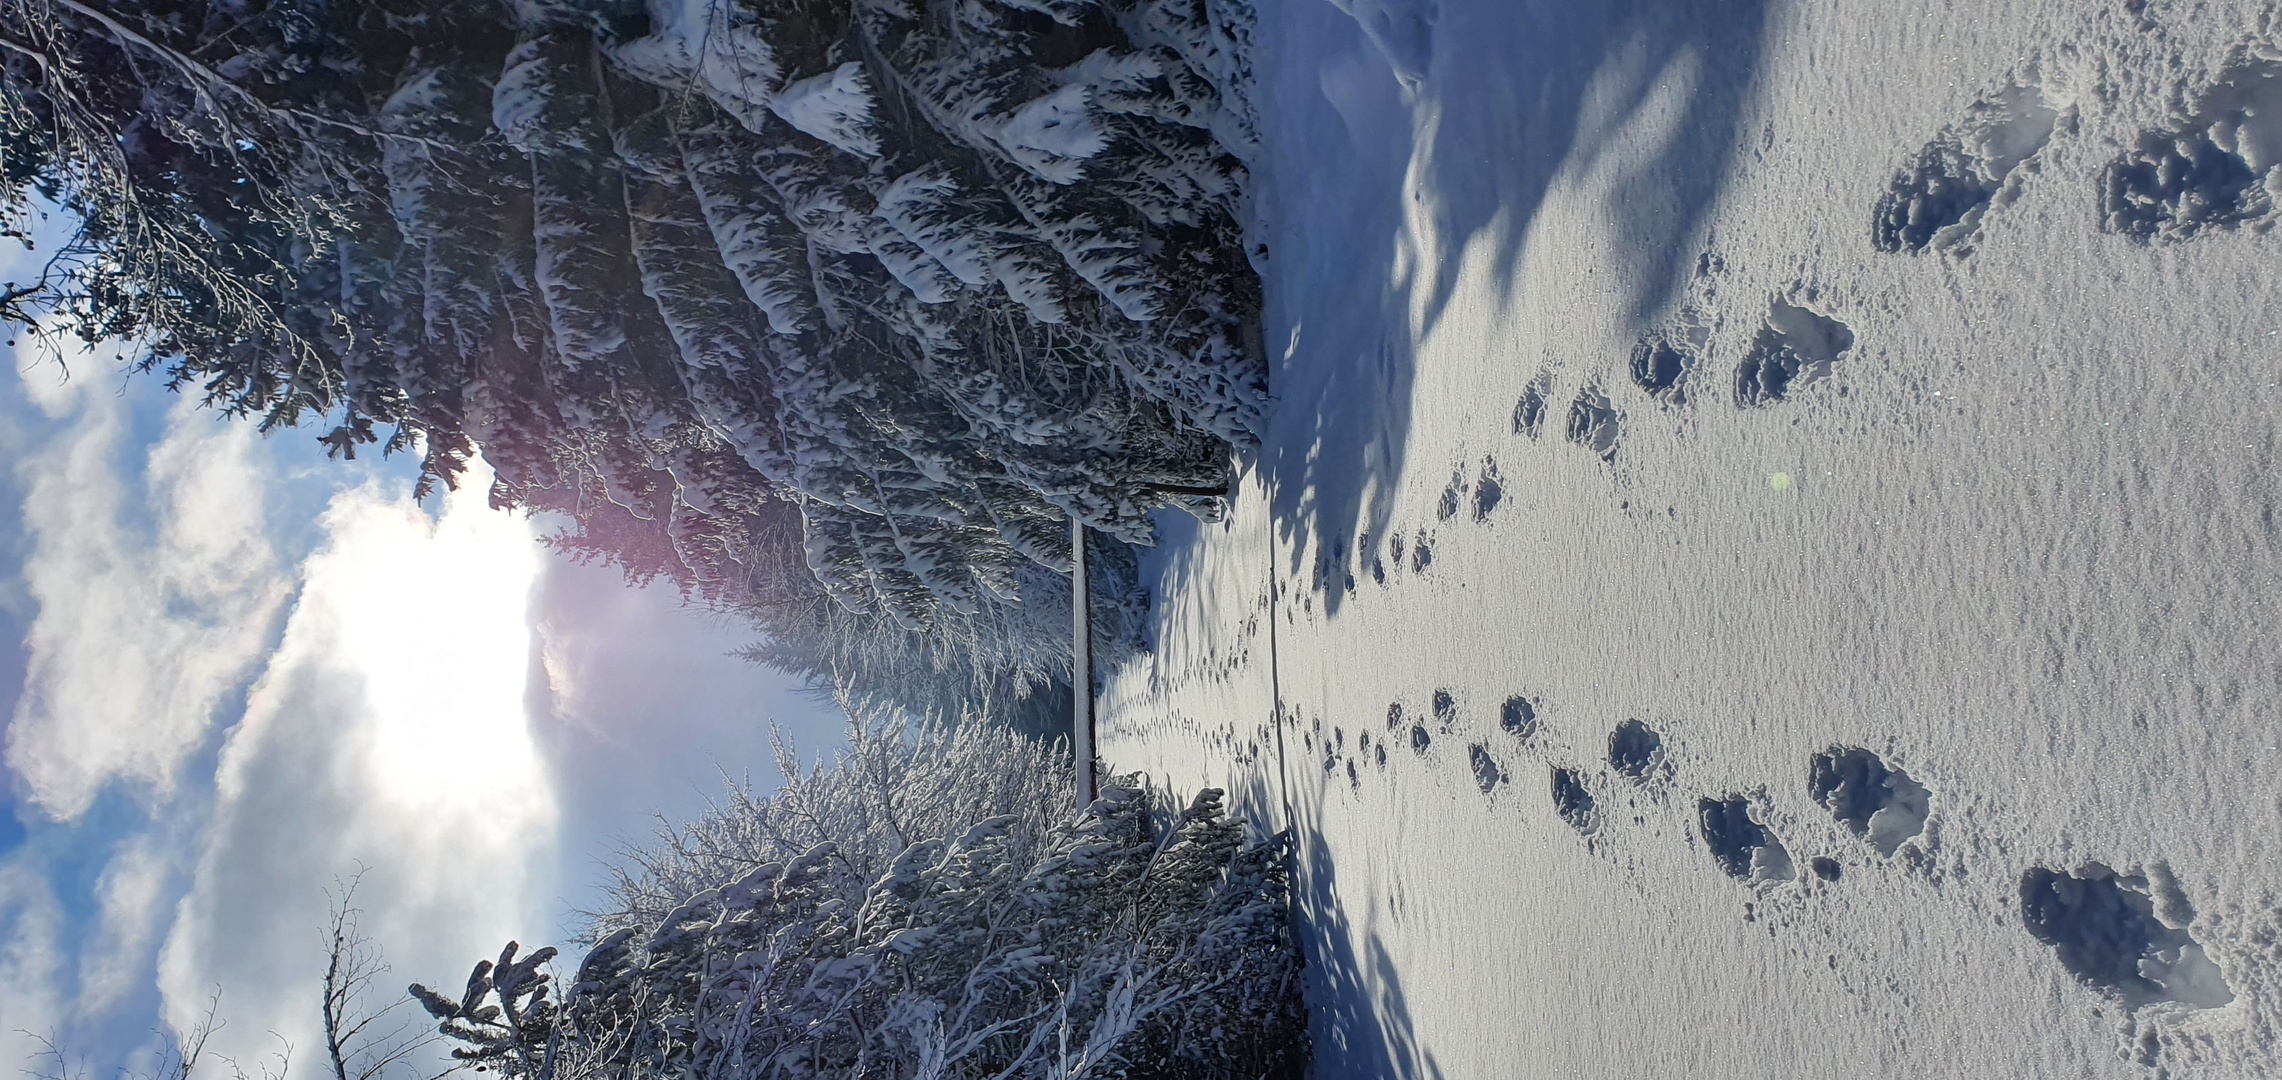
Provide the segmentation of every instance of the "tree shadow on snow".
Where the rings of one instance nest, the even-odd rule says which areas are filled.
[[[1337,868],[1313,821],[1296,831],[1291,883],[1294,924],[1305,958],[1315,1076],[1321,1080],[1442,1080],[1443,1072],[1431,1051],[1419,1045],[1399,974],[1375,930],[1364,933],[1357,953],[1357,936],[1336,893]]]
[[[1297,572],[1309,538],[1354,569],[1384,540],[1413,424],[1436,419],[1411,415],[1416,341],[1438,325],[1452,302],[1459,254],[1469,252],[1501,278],[1521,273],[1533,224],[1555,184],[1590,177],[1614,193],[1605,211],[1620,264],[1599,268],[1635,324],[1653,319],[1683,285],[1699,253],[1703,223],[1735,155],[1756,148],[1757,134],[1740,130],[1766,33],[1766,0],[1349,0],[1357,19],[1328,4],[1281,4],[1263,11],[1261,74],[1266,133],[1262,211],[1270,227],[1268,338],[1277,401],[1259,462],[1272,491],[1279,535]],[[1431,47],[1381,48],[1363,28],[1372,25],[1431,25]],[[1405,199],[1440,239],[1440,265],[1425,261],[1405,228]],[[1330,612],[1344,599],[1342,574],[1314,581]],[[1467,402],[1502,415],[1512,402]],[[1529,356],[1531,342],[1501,344]]]
[[[1399,972],[1376,931],[1366,927],[1359,935],[1340,896],[1338,870],[1322,831],[1322,806],[1327,790],[1306,769],[1310,756],[1296,746],[1271,744],[1245,767],[1230,770],[1226,804],[1233,815],[1263,828],[1273,821],[1290,830],[1293,840],[1288,864],[1292,928],[1305,959],[1305,991],[1313,1050],[1311,1077],[1321,1080],[1443,1080],[1444,1073],[1431,1051],[1419,1044]]]

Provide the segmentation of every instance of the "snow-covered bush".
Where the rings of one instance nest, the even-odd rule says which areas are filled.
[[[1079,1078],[1106,1077],[1255,1078],[1298,1075],[1307,1057],[1296,953],[1287,925],[1282,838],[1249,844],[1212,789],[1170,816],[1130,779],[1113,781],[1085,814],[1069,817],[1069,764],[1037,744],[984,725],[919,727],[877,717],[851,726],[849,752],[806,772],[780,743],[785,786],[766,798],[740,788],[715,812],[635,855],[573,976],[557,996],[543,967],[556,953],[546,948],[521,959],[512,942],[495,962],[478,963],[461,997],[413,987],[464,1060],[533,1080],[615,1077]]]

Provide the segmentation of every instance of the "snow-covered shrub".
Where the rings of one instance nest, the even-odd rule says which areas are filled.
[[[595,914],[591,946],[558,996],[542,970],[554,949],[477,964],[461,997],[412,988],[467,1060],[532,1080],[620,1077],[1076,1078],[1105,1077],[1255,1078],[1298,1075],[1307,1058],[1296,952],[1288,929],[1283,838],[1250,843],[1211,789],[1174,815],[1130,778],[1112,780],[1089,810],[1071,818],[1069,765],[1051,750],[993,727],[906,724],[881,714],[851,724],[849,751],[806,772],[780,742],[784,787],[766,797],[739,788],[714,812],[632,856],[605,911]]]

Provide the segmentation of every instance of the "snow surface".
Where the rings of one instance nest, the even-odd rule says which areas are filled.
[[[1183,791],[1224,785],[1263,820],[1294,826],[1319,1073],[1327,1077],[1687,1076],[2253,1077],[2282,1075],[2282,668],[2269,635],[2281,602],[2282,235],[2275,235],[2282,26],[2274,0],[1967,3],[1482,0],[1262,4],[1260,198],[1277,403],[1233,516],[1209,526],[1170,515],[1153,557],[1155,653],[1104,678],[1101,753]]]

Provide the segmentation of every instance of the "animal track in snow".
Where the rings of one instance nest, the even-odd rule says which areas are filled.
[[[1387,715],[1387,727],[1390,732],[1399,730],[1404,720],[1404,711],[1399,703],[1390,703]]]
[[[1422,573],[1432,564],[1433,556],[1429,535],[1422,528],[1411,547],[1411,567],[1414,573]]]
[[[1686,398],[1685,379],[1696,365],[1697,356],[1664,334],[1657,334],[1641,339],[1635,346],[1630,358],[1630,373],[1634,382],[1656,399],[1672,404],[1683,404]]]
[[[2180,131],[2142,133],[2138,145],[2111,162],[2103,175],[2100,189],[2104,228],[2144,242],[2184,240],[2210,228],[2233,228],[2250,221],[2269,228],[2277,205],[2282,202],[2282,60],[2269,58],[2239,64],[2222,74]]]
[[[1410,733],[1411,748],[1416,752],[1422,754],[1429,748],[1432,740],[1427,728],[1422,724],[1413,724]]]
[[[1836,361],[1856,344],[1854,334],[1845,324],[1804,307],[1776,299],[1751,349],[1738,367],[1736,379],[1736,402],[1743,407],[1761,406],[1785,399],[1794,387],[1828,378]]]
[[[1749,881],[1789,881],[1796,875],[1788,852],[1770,830],[1750,816],[1750,800],[1740,795],[1723,799],[1702,798],[1699,803],[1699,824],[1707,847],[1724,872],[1737,879]]]
[[[2024,872],[2020,887],[2022,919],[2031,936],[2054,949],[2063,967],[2079,979],[2117,995],[2131,1008],[2157,1001],[2177,1001],[2199,1009],[2231,1003],[2235,995],[2220,971],[2186,931],[2194,915],[2166,869],[2159,864],[2147,875],[2121,876],[2100,863],[2091,863],[2071,874],[2035,866]]]
[[[1886,765],[1876,754],[1861,748],[1835,747],[1812,758],[1809,781],[1810,794],[1858,836],[1865,836],[1882,856],[1891,856],[1900,845],[1922,832],[1929,814],[1930,792],[1903,772]]]
[[[1458,513],[1466,485],[1462,471],[1453,473],[1451,481],[1442,494],[1438,503],[1436,514],[1438,521],[1447,521]]]
[[[1551,796],[1557,814],[1580,833],[1589,837],[1597,832],[1599,822],[1594,800],[1576,773],[1568,769],[1555,767],[1551,773]]]
[[[1457,715],[1457,706],[1453,693],[1446,689],[1437,689],[1432,696],[1432,710],[1442,731],[1446,733],[1454,731]]]
[[[1469,759],[1476,780],[1482,791],[1487,794],[1505,780],[1503,772],[1489,754],[1483,744],[1476,743],[1469,746]]]
[[[1929,249],[1966,255],[1988,208],[2011,201],[2019,191],[2019,168],[2048,144],[2061,115],[2035,87],[2010,86],[1969,106],[1965,119],[1940,133],[1920,151],[1912,165],[1898,172],[1873,211],[1872,241],[1880,252],[1917,254]]]
[[[1535,440],[1540,435],[1551,389],[1551,378],[1549,374],[1541,373],[1530,382],[1516,405],[1513,416],[1514,431]]]
[[[1507,732],[1522,741],[1527,741],[1535,735],[1538,725],[1535,705],[1529,698],[1519,695],[1508,697],[1501,707],[1500,726]]]
[[[1502,500],[1504,494],[1501,475],[1494,459],[1485,457],[1482,469],[1474,484],[1473,517],[1477,523],[1486,521]]]
[[[1607,396],[1595,387],[1588,386],[1582,390],[1570,407],[1567,420],[1566,436],[1569,441],[1591,451],[1605,461],[1612,461],[1618,449],[1620,436],[1620,418]]]
[[[1617,772],[1637,782],[1645,782],[1651,771],[1664,762],[1664,752],[1661,737],[1638,719],[1628,719],[1613,729],[1609,742],[1608,761]]]

